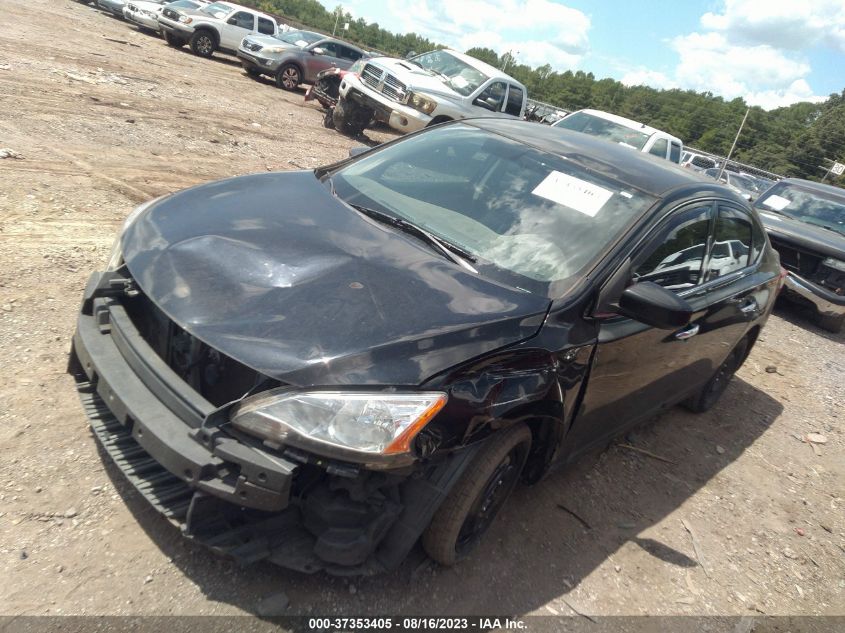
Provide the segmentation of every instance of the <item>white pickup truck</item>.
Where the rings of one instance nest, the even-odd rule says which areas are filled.
[[[335,127],[342,132],[355,135],[361,132],[373,117],[400,132],[413,132],[430,125],[452,120],[486,116],[521,118],[525,111],[527,91],[523,85],[498,69],[470,56],[451,50],[437,50],[407,59],[381,57],[368,60],[359,73],[347,73],[340,84],[340,98],[333,115]]]
[[[583,109],[571,113],[552,125],[552,127],[560,127],[600,137],[612,142],[631,147],[636,150],[663,158],[675,163],[680,164],[683,148],[682,140],[663,131],[624,117],[598,110]]]
[[[177,8],[166,6],[158,17],[159,26],[169,46],[181,47],[188,43],[193,53],[203,57],[211,57],[215,51],[220,50],[235,53],[244,37],[253,33],[272,35],[279,33],[279,27],[275,19],[268,15],[243,6],[228,2],[215,2],[197,9]]]

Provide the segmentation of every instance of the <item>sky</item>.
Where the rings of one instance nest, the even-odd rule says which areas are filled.
[[[690,89],[731,99],[740,97],[767,110],[801,101],[821,101],[845,88],[845,0],[525,0],[340,0],[345,11],[395,32],[413,32],[461,51],[481,45],[502,54],[510,50],[520,63],[536,66],[549,63],[555,71],[580,70],[593,73],[597,79],[611,77],[629,85]],[[338,5],[338,1],[320,0],[330,10]]]

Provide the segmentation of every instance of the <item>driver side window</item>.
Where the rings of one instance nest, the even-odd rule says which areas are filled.
[[[254,18],[253,14],[244,11],[240,11],[232,16],[228,21],[229,24],[245,29],[252,30],[254,26]]]
[[[506,91],[506,84],[503,82],[494,82],[482,91],[476,99],[475,103],[492,111],[501,111],[504,102]]]
[[[662,238],[652,245],[650,250],[636,267],[634,277],[636,281],[651,281],[676,292],[699,285],[704,279],[702,268],[707,252],[710,231],[711,207],[707,205],[689,210],[680,214],[661,232]]]

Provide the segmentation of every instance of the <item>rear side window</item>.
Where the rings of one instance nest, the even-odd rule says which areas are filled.
[[[362,54],[361,52],[351,48],[344,46],[340,46],[340,57],[347,60],[356,61],[361,58]]]
[[[233,15],[228,21],[228,23],[241,28],[252,30],[254,26],[254,15],[248,12],[240,11]]]
[[[670,161],[677,163],[680,163],[681,145],[673,141],[670,146]]]
[[[753,244],[753,232],[751,220],[745,213],[738,210],[726,207],[720,207],[716,223],[713,246],[708,265],[708,280],[724,276],[741,269],[749,265]]]
[[[518,116],[521,114],[523,102],[523,90],[519,87],[511,84],[509,87],[509,91],[506,108],[506,113],[511,115]]]
[[[702,269],[707,249],[710,224],[710,205],[687,211],[671,226],[646,257],[636,268],[635,277],[636,281],[651,281],[671,290],[680,291],[700,284],[703,280]]]
[[[663,158],[666,158],[667,154],[668,143],[665,138],[659,138],[654,144],[649,151],[650,154]]]
[[[263,34],[267,34],[271,35],[275,33],[275,24],[270,20],[262,17],[258,17],[258,32]]]

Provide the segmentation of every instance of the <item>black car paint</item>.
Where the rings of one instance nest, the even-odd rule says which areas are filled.
[[[657,196],[660,200],[609,247],[585,274],[564,296],[540,297],[471,274],[415,239],[367,219],[336,199],[312,172],[247,176],[196,187],[155,203],[123,235],[124,257],[136,283],[171,319],[202,341],[267,376],[298,387],[414,388],[447,390],[449,403],[419,435],[414,445],[417,466],[397,472],[400,478],[453,460],[443,477],[450,480],[466,465],[466,453],[494,432],[524,420],[535,437],[524,479],[536,482],[554,461],[568,462],[620,431],[680,401],[701,388],[744,335],[754,341],[769,314],[777,288],[779,267],[770,249],[750,268],[698,288],[687,297],[702,333],[690,340],[678,340],[672,331],[655,329],[603,310],[613,286],[637,255],[647,248],[653,231],[676,209],[692,202],[719,200],[744,210],[749,207],[729,191],[656,159],[580,135],[561,132],[552,138],[545,127],[492,120],[472,124],[559,154]],[[198,438],[214,451],[214,436],[229,441],[232,431],[219,428],[226,406],[207,419]],[[286,452],[284,458],[312,463],[312,457]],[[445,486],[431,493],[434,505],[449,491]],[[683,371],[675,372],[671,360],[681,358]],[[385,542],[400,538],[391,530]]]

